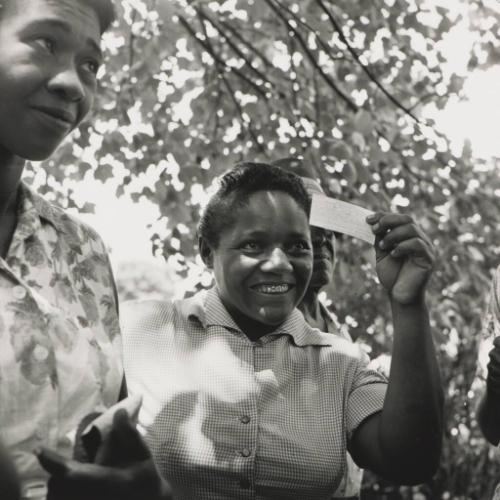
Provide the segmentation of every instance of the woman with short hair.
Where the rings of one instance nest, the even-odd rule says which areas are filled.
[[[339,337],[310,328],[296,307],[308,286],[313,264],[308,216],[310,200],[299,177],[267,164],[247,163],[238,165],[221,178],[220,187],[207,205],[198,227],[200,256],[215,276],[215,286],[188,299],[171,302],[141,300],[123,306],[124,365],[130,393],[144,395],[140,422],[158,468],[169,483],[175,499],[208,498],[222,500],[241,498],[268,499],[331,499],[345,470],[347,448],[358,464],[396,482],[411,484],[427,480],[436,470],[440,453],[442,422],[442,392],[424,299],[425,287],[434,263],[432,246],[410,217],[396,214],[377,214],[369,221],[377,237],[378,276],[389,295],[394,321],[394,348],[390,380],[367,367],[368,359],[359,347]]]

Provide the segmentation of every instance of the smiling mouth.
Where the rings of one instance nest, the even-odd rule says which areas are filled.
[[[271,295],[285,294],[293,288],[293,285],[284,283],[282,284],[261,284],[250,287],[254,290],[260,293]]]

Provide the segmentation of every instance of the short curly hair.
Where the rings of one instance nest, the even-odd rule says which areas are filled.
[[[116,17],[116,12],[113,0],[79,0],[80,3],[87,4],[96,12],[99,20],[101,34],[108,30]],[[0,22],[8,7],[12,3],[18,0],[0,0]]]
[[[247,204],[250,196],[256,192],[267,191],[276,191],[285,193],[290,195],[304,211],[308,217],[310,209],[310,198],[299,176],[285,171],[277,166],[265,163],[245,162],[236,165],[222,176],[219,182],[219,188],[210,199],[201,216],[197,229],[198,238],[205,240],[213,249],[217,248],[219,243],[221,234],[226,230],[234,226],[237,220],[238,209]]]

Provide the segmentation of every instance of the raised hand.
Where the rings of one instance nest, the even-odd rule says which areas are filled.
[[[47,500],[90,500],[142,500],[146,498],[152,500],[167,500],[171,498],[170,489],[166,481],[162,479],[154,463],[150,452],[139,433],[131,423],[126,411],[118,410],[114,416],[112,429],[109,435],[103,442],[97,452],[95,463],[89,464],[67,459],[48,449],[42,448],[37,455],[41,464],[51,475]]]
[[[383,213],[379,212],[367,218],[367,222],[371,225],[376,238],[375,243],[377,265],[376,269],[380,282],[388,291],[392,299],[401,304],[410,304],[416,300],[422,295],[433,268],[435,259],[435,253],[432,243],[422,230],[413,220],[410,216],[393,213]]]

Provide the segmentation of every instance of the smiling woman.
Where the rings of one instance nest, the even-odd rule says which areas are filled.
[[[222,302],[240,328],[249,338],[256,339],[272,330],[281,323],[299,302],[304,294],[312,272],[312,249],[308,223],[309,201],[307,193],[297,178],[262,164],[243,164],[222,179],[220,189],[208,204],[198,227],[200,254],[207,267],[213,271]]]
[[[121,305],[124,348],[124,363],[129,392],[144,396],[139,420],[158,467],[176,499],[208,498],[226,500],[242,497],[269,499],[332,499],[345,473],[347,447],[357,463],[392,480],[410,484],[424,480],[434,473],[439,458],[441,427],[441,391],[423,295],[434,257],[427,239],[409,217],[393,214],[378,214],[369,221],[377,235],[379,279],[389,293],[394,315],[395,348],[393,355],[394,378],[388,382],[383,375],[369,369],[367,356],[353,343],[310,327],[296,308],[306,290],[314,261],[308,222],[309,199],[300,178],[268,164],[246,163],[238,165],[221,178],[219,190],[208,203],[199,225],[199,247],[203,261],[213,271],[216,286],[181,301],[136,301]]]

